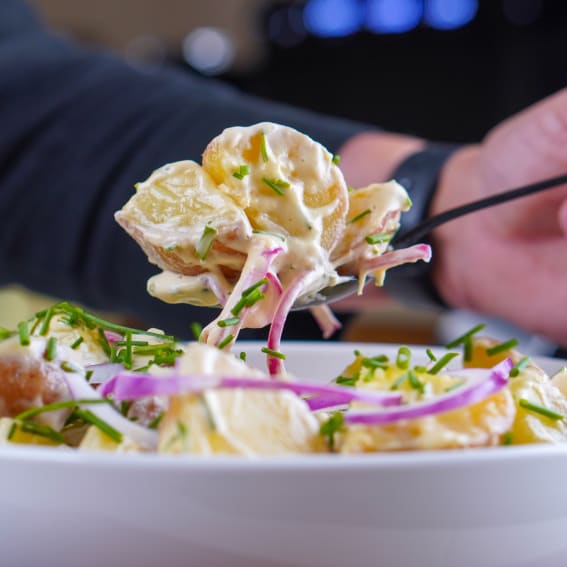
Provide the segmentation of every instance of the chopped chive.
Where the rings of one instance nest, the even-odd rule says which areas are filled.
[[[217,323],[219,327],[223,328],[236,325],[240,323],[240,318],[238,317],[233,317],[218,321],[218,323]]]
[[[3,327],[0,327],[0,341],[4,340],[12,336],[13,334],[13,332]]]
[[[254,291],[260,287],[268,283],[268,278],[264,277],[249,287],[245,289],[242,293],[242,297],[245,297],[249,295]]]
[[[60,365],[61,369],[67,372],[71,373],[75,373],[79,372],[80,369],[72,363],[68,361],[62,361]]]
[[[258,290],[260,289],[255,289],[244,295],[244,291],[242,296],[239,300],[231,310],[232,316],[233,314],[236,318],[245,307],[251,307],[259,301],[265,298],[265,295]]]
[[[233,341],[235,337],[231,334],[230,334],[222,340],[218,345],[218,348],[221,350]]]
[[[374,369],[379,368],[383,369],[387,369],[389,364],[388,357],[384,355],[366,358],[362,359],[361,365],[366,368]]]
[[[98,328],[97,333],[98,333],[99,341],[99,342],[104,352],[110,359],[112,355],[112,349],[104,332],[102,328]]]
[[[503,445],[507,446],[512,444],[513,440],[513,432],[511,431],[507,431],[509,432],[504,433],[502,437],[502,445]]]
[[[241,180],[250,173],[250,167],[247,165],[242,165],[231,175],[236,178],[240,180]]]
[[[206,259],[209,253],[218,232],[216,229],[210,226],[205,226],[204,230],[198,243],[196,247],[196,253],[198,257],[202,260]]]
[[[520,361],[510,370],[509,375],[511,377],[517,377],[521,371],[522,371],[530,364],[531,360],[530,356],[525,356],[520,359]]]
[[[357,357],[361,356],[361,351],[357,349],[356,348],[353,352],[354,356]]]
[[[467,337],[463,342],[463,357],[464,361],[471,361],[472,359],[473,346],[473,342],[471,337]]]
[[[127,416],[127,414],[133,402],[124,400],[120,404],[120,412],[123,416]]]
[[[131,369],[133,364],[133,352],[132,337],[131,333],[126,333],[125,337],[126,341],[126,345],[124,351],[124,355],[123,364],[126,369]]]
[[[51,427],[38,424],[32,421],[25,421],[13,424],[9,434],[9,440],[13,437],[18,427],[23,432],[43,437],[51,440],[59,444],[64,443],[64,438],[60,433]]]
[[[397,390],[403,383],[408,377],[408,372],[406,372],[402,374],[390,385],[390,390]]]
[[[336,154],[332,156],[332,163],[336,165],[340,165],[339,164],[341,160],[341,159],[340,155]]]
[[[357,379],[354,377],[338,376],[335,380],[336,383],[340,385],[349,386],[355,386]]]
[[[11,425],[7,436],[7,440],[11,440],[12,438],[15,434],[17,430],[17,423],[14,421]]]
[[[48,361],[52,361],[55,359],[57,350],[57,339],[54,337],[50,337],[47,342],[46,349],[45,348],[44,358]]]
[[[426,371],[430,374],[436,374],[446,366],[453,358],[457,357],[459,353],[451,352],[444,355],[430,368]]]
[[[487,324],[479,324],[474,327],[462,335],[450,342],[445,345],[445,348],[450,349],[456,348],[459,345],[463,343],[468,339],[469,339],[475,334],[479,332],[485,328]]]
[[[260,151],[263,162],[265,163],[269,162],[269,158],[267,148],[267,144],[265,134],[262,130],[260,133]]]
[[[141,330],[113,323],[100,318],[84,311],[80,309],[80,317],[87,325],[91,325],[90,329],[98,326],[106,330],[113,331],[123,335],[128,332],[132,332],[134,334],[140,334],[155,337],[164,340],[173,341],[175,340],[173,336],[151,331]]]
[[[344,418],[343,414],[339,412],[335,412],[324,422],[321,425],[319,431],[321,436],[325,438],[330,449],[333,450],[335,443],[335,435],[343,429],[344,423]]]
[[[135,354],[153,354],[161,352],[171,352],[177,344],[175,343],[163,343],[159,344],[150,344],[142,346],[138,346],[134,347],[133,352]]]
[[[114,344],[116,346],[126,346],[129,344],[134,347],[143,346],[149,346],[149,343],[146,341],[131,340],[129,341],[115,341]]]
[[[386,243],[390,241],[392,237],[392,233],[380,233],[382,234],[377,234],[369,235],[365,237],[365,241],[369,244],[374,245],[380,243]]]
[[[287,238],[283,235],[278,233],[273,232],[254,229],[252,230],[253,234],[261,234],[271,236],[277,238],[283,242],[285,242]]]
[[[271,180],[263,176],[262,180],[264,183],[280,196],[284,196],[285,194],[284,189],[289,187],[291,185],[284,181],[277,179]]]
[[[40,328],[39,335],[43,336],[47,335],[53,314],[53,309],[52,307],[47,310],[47,311]]]
[[[520,407],[539,414],[544,416],[552,420],[557,421],[565,419],[565,416],[546,407],[535,404],[524,398],[521,398],[518,403]]]
[[[415,371],[413,372],[423,373],[427,373],[427,367],[422,365],[415,365],[413,369]]]
[[[433,362],[434,362],[438,359],[437,358],[431,350],[432,349],[426,348],[426,351],[425,351],[429,359]]]
[[[92,377],[94,373],[94,371],[92,370],[87,370],[85,375],[85,379],[88,383]]]
[[[197,340],[198,341],[202,332],[202,326],[201,324],[197,322],[193,322],[191,325],[191,330],[193,335],[196,341]]]
[[[396,360],[396,366],[401,369],[405,370],[409,368],[410,361],[411,357],[411,351],[409,347],[405,346],[400,346],[397,353]]]
[[[485,349],[488,356],[492,356],[506,351],[519,345],[519,341],[514,338],[499,344],[493,347]]]
[[[242,351],[239,355],[240,360],[246,362],[247,356],[246,352]]]
[[[123,437],[122,433],[117,430],[100,418],[95,414],[89,410],[76,409],[75,411],[78,417],[83,419],[86,422],[90,423],[95,426],[117,443],[121,443]]]
[[[158,415],[148,423],[148,428],[151,429],[157,429],[164,415],[164,412],[162,412]]]
[[[424,393],[425,384],[419,380],[419,379],[410,369],[408,372],[408,380],[411,387],[416,390],[420,393]]]
[[[77,349],[84,340],[83,336],[80,336],[70,345],[71,349]]]
[[[28,323],[25,321],[18,323],[19,342],[20,342],[21,346],[26,346],[30,345],[30,337]]]
[[[371,213],[371,209],[367,209],[362,212],[351,219],[347,221],[347,224],[352,224],[360,220]]]
[[[62,409],[73,408],[79,405],[111,403],[107,398],[95,398],[93,399],[78,399],[56,402],[42,406],[29,409],[22,412],[14,418],[19,421],[24,421],[43,413],[45,413]]]
[[[286,355],[278,351],[276,351],[267,347],[261,347],[261,352],[279,359],[284,360],[286,359]]]

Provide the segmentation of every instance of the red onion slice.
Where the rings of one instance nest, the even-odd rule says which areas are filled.
[[[479,368],[475,370],[476,379],[472,382],[443,395],[430,400],[409,405],[401,406],[391,410],[375,411],[355,411],[345,412],[344,417],[346,424],[382,425],[405,419],[410,419],[437,414],[461,408],[481,401],[499,391],[507,385],[509,373],[514,365],[513,361],[509,358],[480,374]]]
[[[328,305],[324,304],[310,308],[310,312],[319,326],[325,339],[329,338],[331,336],[337,331],[341,329],[342,325],[334,315],[331,309]]]
[[[225,388],[232,389],[236,388],[274,390],[288,390],[300,395],[321,396],[325,401],[331,397],[341,404],[347,404],[353,401],[358,401],[383,406],[398,405],[401,401],[401,394],[390,392],[381,392],[357,389],[351,387],[304,382],[296,382],[268,379],[233,376],[193,375],[180,375],[156,376],[138,373],[131,373],[123,372],[101,386],[99,393],[105,397],[111,395],[116,401],[133,400],[151,396],[169,396],[183,393],[196,392],[214,388]],[[316,398],[312,398],[307,403],[316,404]]]

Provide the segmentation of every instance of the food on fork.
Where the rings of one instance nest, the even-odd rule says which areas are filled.
[[[230,349],[242,327],[259,327],[272,324],[268,345],[269,351],[278,353],[285,319],[294,304],[308,301],[324,288],[338,284],[347,276],[359,276],[362,282],[369,272],[375,273],[377,284],[382,284],[386,268],[410,261],[429,260],[431,250],[424,245],[414,247],[411,251],[387,251],[389,241],[399,227],[400,214],[412,205],[405,190],[394,181],[354,190],[348,188],[338,164],[339,159],[309,137],[291,128],[273,123],[262,123],[251,126],[228,128],[209,143],[203,154],[202,166],[190,161],[169,164],[156,171],[144,182],[137,185],[136,193],[116,215],[116,219],[147,253],[149,260],[161,268],[163,273],[150,279],[147,290],[164,301],[222,306],[221,314],[204,330],[202,339],[209,344]],[[337,325],[327,307],[320,307],[314,313],[327,337]],[[270,373],[283,373],[283,363],[277,355],[268,354]]]

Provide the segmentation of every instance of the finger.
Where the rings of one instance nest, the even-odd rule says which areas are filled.
[[[516,180],[523,183],[562,173],[567,169],[567,102],[567,88],[566,88],[530,107],[499,125],[489,135],[486,140],[484,158],[491,172],[506,180]]]

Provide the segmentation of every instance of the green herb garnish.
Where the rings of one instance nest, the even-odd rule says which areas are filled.
[[[46,348],[44,354],[44,358],[48,361],[52,361],[55,359],[57,351],[57,339],[54,337],[50,337],[47,342]]]
[[[409,383],[412,388],[412,389],[416,390],[420,393],[424,393],[425,384],[419,380],[417,376],[410,369],[407,374],[408,374],[408,379]]]
[[[338,376],[335,380],[336,383],[340,385],[347,386],[355,386],[357,379],[356,377],[355,377]]]
[[[237,179],[241,180],[250,173],[250,167],[247,165],[242,165],[231,175]]]
[[[240,318],[238,317],[233,317],[218,321],[218,323],[217,323],[219,327],[223,328],[236,325],[240,323]]]
[[[401,369],[405,370],[409,368],[411,357],[411,351],[409,347],[405,346],[400,346],[397,353],[396,360],[396,366]]]
[[[486,353],[489,357],[506,351],[519,345],[519,341],[514,338],[509,340],[492,347],[486,349]]]
[[[341,159],[340,155],[336,154],[332,156],[332,163],[336,165],[340,165],[339,164],[341,160]]]
[[[284,189],[289,188],[290,184],[283,180],[279,179],[275,179],[271,180],[265,177],[262,177],[262,181],[276,193],[281,196],[285,195]]]
[[[392,233],[380,233],[382,234],[377,234],[369,235],[365,237],[365,240],[368,244],[373,245],[381,243],[386,243],[390,241],[392,237]]]
[[[121,443],[123,438],[122,433],[117,430],[100,418],[95,414],[89,410],[77,409],[76,408],[75,413],[78,417],[86,422],[91,424],[95,426],[113,440],[117,443]]]
[[[209,253],[218,232],[216,229],[210,226],[205,226],[204,230],[198,243],[196,247],[196,253],[198,257],[202,260],[206,259]]]
[[[371,213],[371,209],[367,209],[362,212],[351,219],[347,221],[347,224],[352,224],[359,221],[360,220]]]
[[[262,347],[260,351],[264,353],[279,359],[284,360],[286,359],[286,355],[278,351],[276,351],[266,347]]]
[[[321,424],[319,432],[326,440],[327,444],[332,451],[335,444],[335,435],[343,429],[344,423],[344,415],[340,412],[335,412],[324,422]]]
[[[484,324],[479,324],[474,327],[462,335],[450,342],[445,345],[445,348],[450,349],[456,348],[459,345],[463,343],[469,339],[475,334],[482,330],[487,326]]]
[[[565,416],[548,408],[539,405],[531,402],[525,398],[521,398],[518,402],[519,406],[532,412],[539,414],[548,418],[554,421],[559,421],[565,419]]]
[[[221,350],[233,341],[235,337],[231,334],[230,334],[222,340],[218,345],[218,348]]]
[[[430,374],[436,374],[446,366],[453,358],[457,357],[459,353],[451,352],[444,355],[430,368],[426,371]]]
[[[81,336],[80,336],[70,345],[71,349],[77,349],[84,340],[85,339]]]
[[[198,341],[202,332],[202,326],[201,324],[197,322],[193,322],[191,325],[191,330],[193,335],[196,341],[197,340]]]
[[[513,378],[518,376],[520,372],[524,370],[530,363],[532,359],[528,356],[523,356],[519,361],[509,372],[509,376]]]
[[[267,145],[265,134],[262,130],[260,133],[260,151],[263,162],[265,163],[269,162],[269,158],[268,154]]]
[[[21,346],[29,346],[31,341],[30,342],[30,337],[28,323],[25,321],[18,323],[18,327],[19,341]]]

